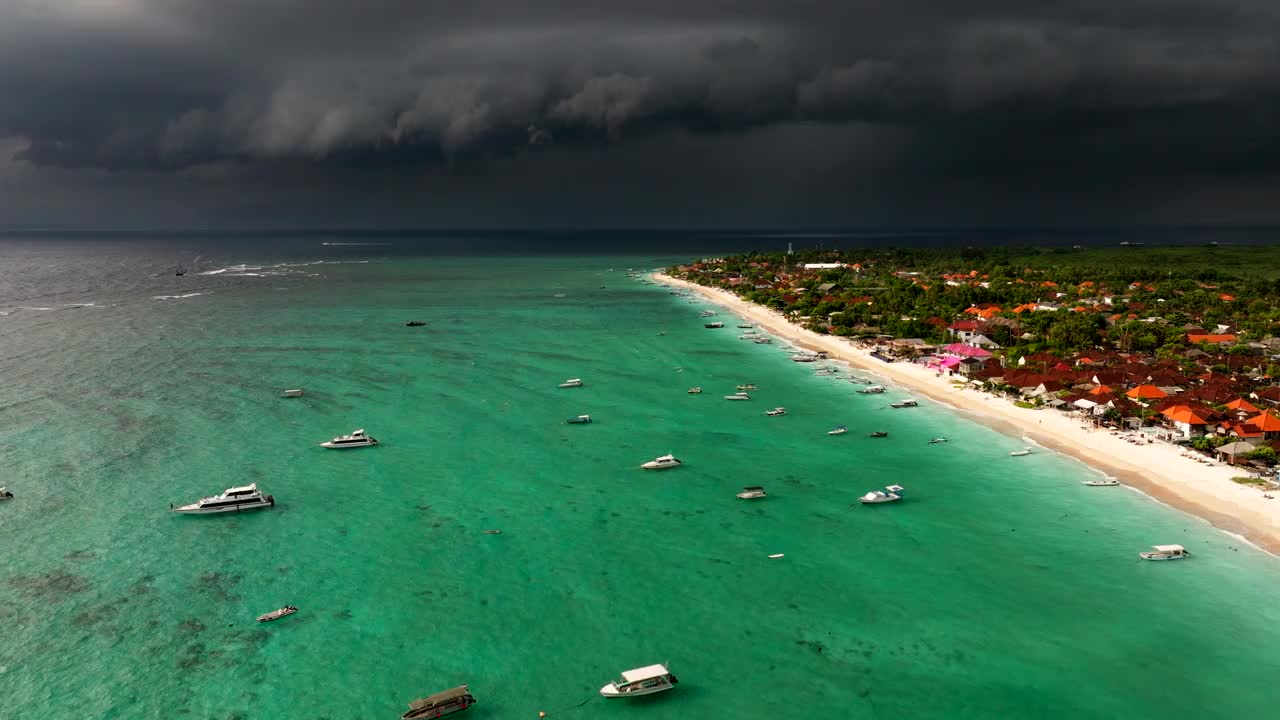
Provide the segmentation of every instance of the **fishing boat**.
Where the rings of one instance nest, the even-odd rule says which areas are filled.
[[[880,394],[886,391],[883,386],[873,385],[855,391],[860,394]]]
[[[1091,479],[1082,482],[1082,485],[1095,487],[1112,486],[1117,486],[1121,484],[1118,480],[1111,478],[1106,478],[1102,479]]]
[[[304,393],[302,389],[287,389],[281,392],[280,397],[284,398],[288,398],[301,397]]]
[[[767,495],[763,486],[745,486],[742,492],[737,493],[736,497],[740,499],[758,499],[765,498]]]
[[[373,446],[378,445],[378,440],[368,435],[364,429],[358,429],[349,434],[336,437],[329,441],[321,443],[321,447],[332,449],[344,449]]]
[[[702,387],[692,387],[686,392],[689,394],[702,394]]]
[[[298,612],[296,606],[287,605],[278,609],[257,617],[257,622],[262,623],[273,621]]]
[[[745,392],[740,391],[731,395],[724,396],[724,399],[734,401],[743,401],[751,399],[749,395]]]
[[[1024,447],[1023,449],[1016,451],[1011,451],[1008,455],[1015,457],[1027,456],[1027,455],[1031,454],[1031,447]]]
[[[671,454],[668,454],[654,459],[641,465],[642,469],[655,470],[668,469],[680,466],[683,463]]]
[[[1156,545],[1152,547],[1152,551],[1140,552],[1139,555],[1143,560],[1159,561],[1182,559],[1189,557],[1190,553],[1182,545]]]
[[[893,403],[891,403],[889,407],[897,409],[918,407],[918,402],[914,400],[909,399]]]
[[[874,431],[870,433],[869,432],[868,437],[875,438],[881,438],[889,436],[887,431]]]
[[[944,443],[948,442],[948,439],[944,437],[937,437],[939,438],[934,438],[929,441],[929,444],[937,444]]]
[[[476,701],[465,684],[409,703],[409,710],[401,715],[401,720],[416,720],[428,718],[436,718],[463,710],[475,704]]]
[[[859,502],[863,504],[879,504],[898,501],[902,499],[904,488],[898,485],[891,485],[886,487],[883,491],[879,490],[870,491],[859,498]]]
[[[170,508],[173,512],[184,514],[208,514],[245,511],[270,507],[274,505],[274,498],[270,495],[264,495],[254,483],[246,486],[228,488],[219,495],[203,498],[194,503]]]
[[[574,379],[569,379],[563,382],[558,385],[559,388],[570,388],[583,387],[583,381],[578,378],[572,378]]]
[[[764,412],[768,416],[779,416],[787,414],[786,408],[780,406]]]
[[[677,678],[671,673],[664,664],[657,664],[622,672],[621,680],[609,683],[601,688],[600,694],[607,698],[614,698],[647,695],[672,689],[678,682]]]
[[[847,426],[840,425],[827,432],[828,435],[842,435],[848,432]]]
[[[588,424],[592,422],[591,415],[580,415],[573,418],[569,418],[566,422],[569,424]]]

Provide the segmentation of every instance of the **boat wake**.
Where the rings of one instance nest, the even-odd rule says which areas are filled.
[[[193,292],[180,295],[167,295],[153,296],[153,299],[160,300],[165,300],[184,299],[204,295],[207,293],[199,292]]]

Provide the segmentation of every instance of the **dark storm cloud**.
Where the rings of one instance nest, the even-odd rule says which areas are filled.
[[[1267,174],[1277,170],[1280,85],[1280,6],[1272,0],[1142,0],[978,1],[748,0],[733,3],[664,0],[560,1],[288,0],[0,0],[0,141],[26,166],[98,169],[216,178],[255,173],[255,166],[330,168],[434,164],[535,146],[539,153],[565,154],[582,145],[617,144],[681,131],[704,137],[807,123],[892,130],[902,173],[926,175],[968,174],[1019,181],[1030,173]]]

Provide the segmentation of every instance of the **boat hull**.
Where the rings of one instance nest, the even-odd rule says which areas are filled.
[[[372,439],[366,442],[354,443],[335,443],[332,441],[321,443],[319,446],[330,449],[350,449],[377,446],[378,442]]]
[[[240,512],[268,508],[274,506],[274,498],[270,496],[265,500],[260,502],[240,504],[232,506],[209,508],[203,508],[196,504],[192,504],[173,508],[173,512],[181,514],[217,514],[231,512]]]
[[[663,684],[650,688],[646,688],[625,692],[620,692],[615,683],[610,683],[601,688],[600,693],[604,698],[623,698],[649,695],[673,689],[674,685],[668,684]]]

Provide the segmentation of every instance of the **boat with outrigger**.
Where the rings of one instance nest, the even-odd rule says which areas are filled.
[[[291,605],[287,605],[275,610],[256,617],[257,622],[262,623],[274,621],[297,612],[298,608]]]
[[[428,718],[436,718],[464,710],[477,703],[466,684],[458,686],[409,703],[409,710],[401,715],[401,720],[416,720]]]
[[[668,669],[665,664],[657,664],[623,672],[620,681],[611,682],[600,688],[600,694],[607,698],[617,698],[647,695],[672,689],[679,681]]]

